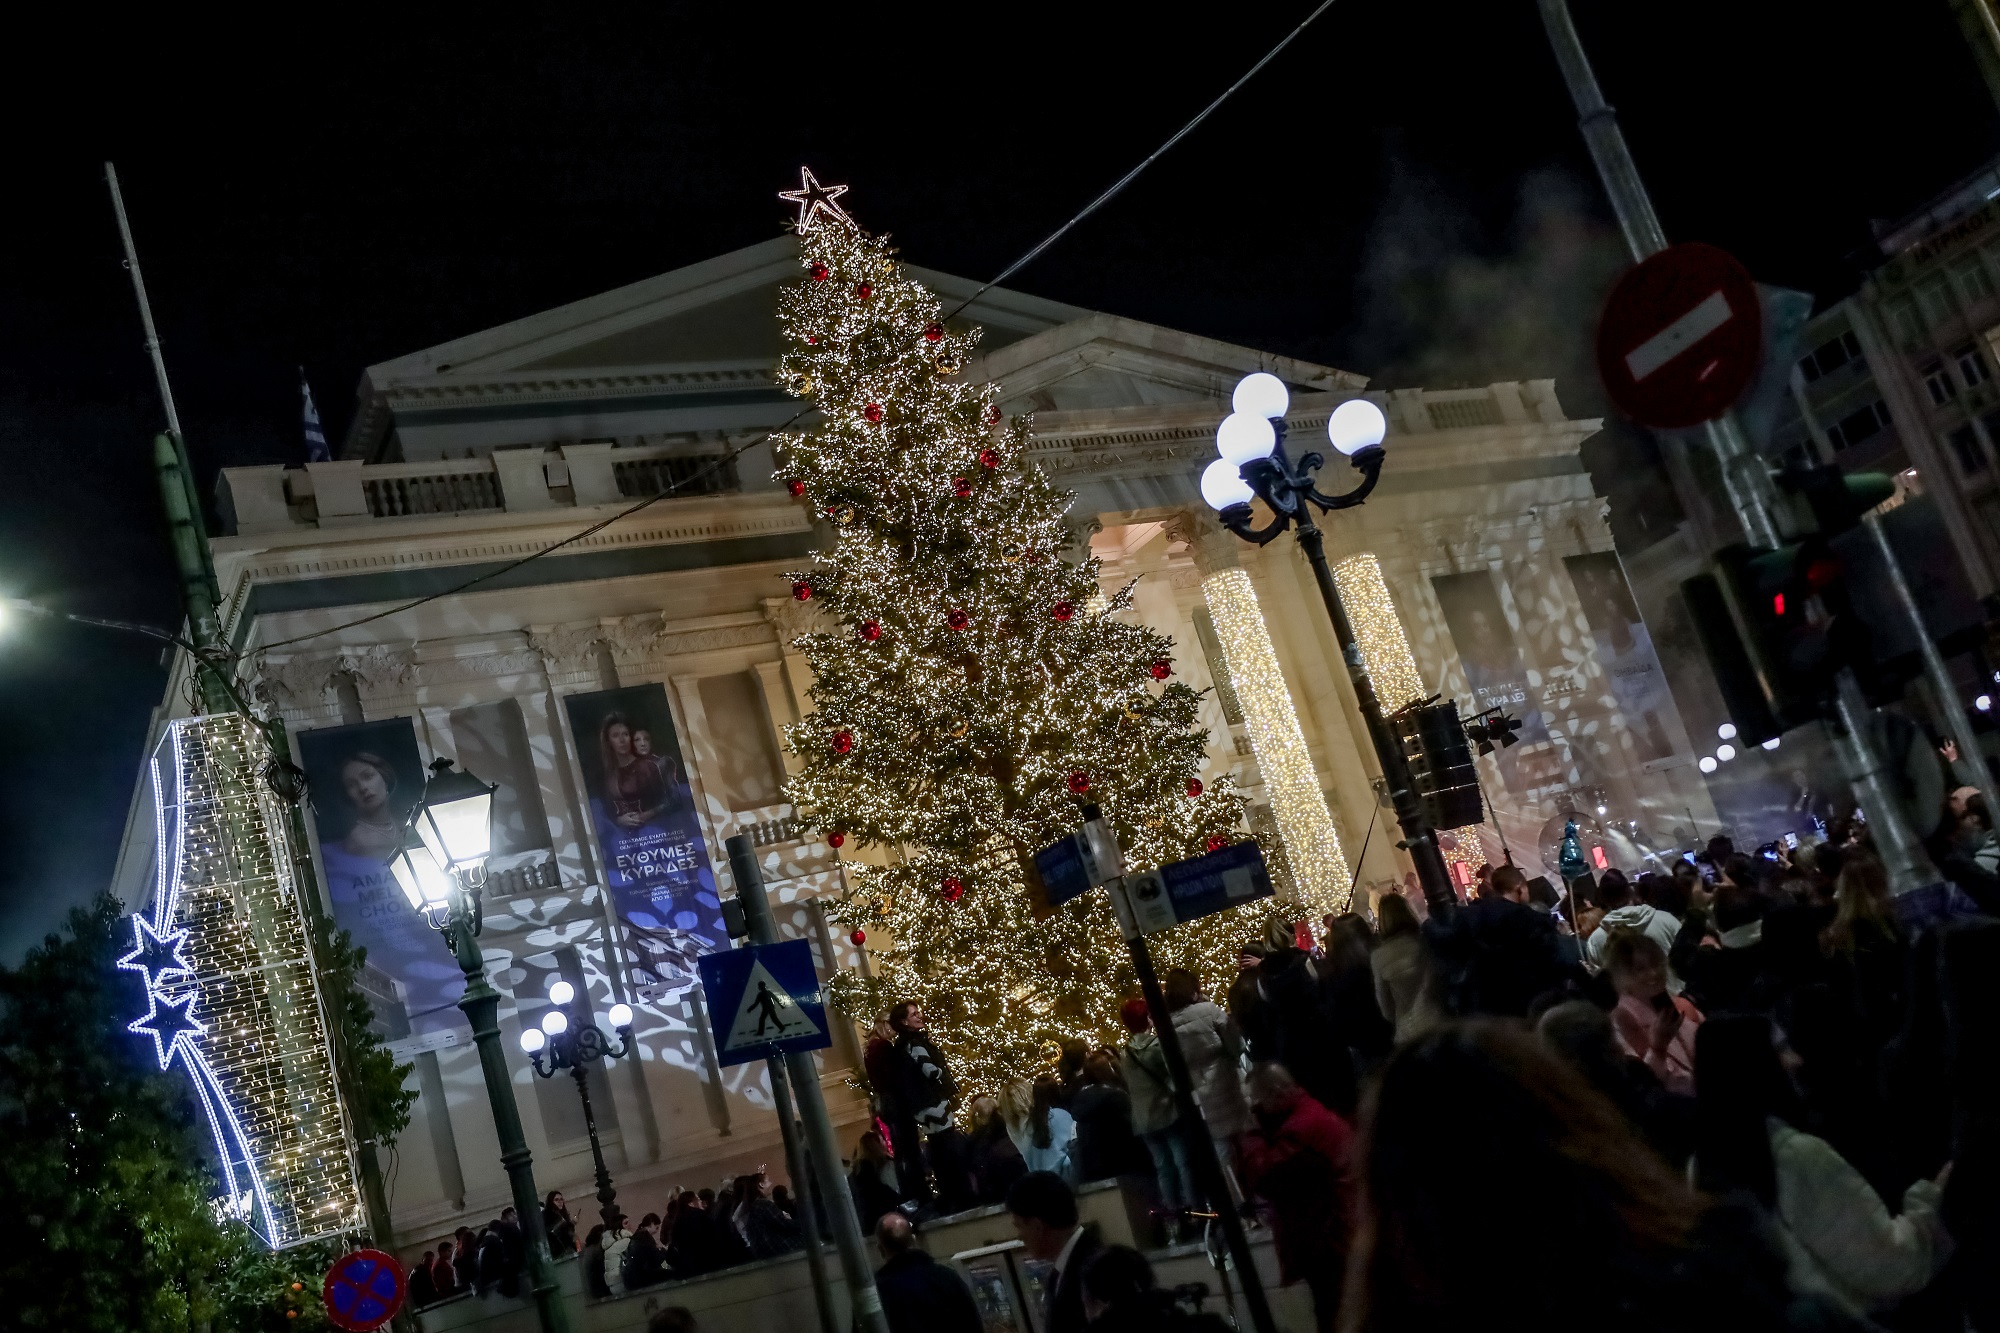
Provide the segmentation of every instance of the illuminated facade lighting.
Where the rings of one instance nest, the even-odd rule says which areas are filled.
[[[1348,557],[1333,567],[1335,583],[1354,629],[1370,679],[1385,714],[1393,712],[1407,704],[1426,697],[1423,681],[1379,564],[1374,554],[1365,552]]]
[[[118,966],[144,974],[149,1011],[129,1028],[151,1038],[162,1070],[179,1058],[192,1079],[214,1136],[228,1207],[277,1249],[360,1229],[361,1206],[345,1114],[338,1094],[283,807],[257,777],[264,746],[252,720],[233,713],[171,722],[151,764],[157,827],[157,886],[150,911],[134,917],[135,947]]]
[[[1249,575],[1241,568],[1225,568],[1206,575],[1202,587],[1242,712],[1288,862],[1310,918],[1348,910],[1351,876]]]

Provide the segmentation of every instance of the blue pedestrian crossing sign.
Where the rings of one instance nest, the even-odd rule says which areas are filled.
[[[710,953],[698,958],[698,968],[720,1065],[733,1065],[786,1053],[828,1048],[832,1043],[822,993],[809,942],[801,939]]]

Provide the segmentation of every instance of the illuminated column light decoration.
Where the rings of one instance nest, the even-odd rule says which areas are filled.
[[[1348,557],[1333,567],[1335,582],[1353,626],[1370,679],[1385,715],[1427,695],[1406,635],[1376,556],[1365,552]]]
[[[1206,575],[1202,586],[1284,848],[1310,919],[1348,910],[1351,876],[1248,572],[1240,568],[1222,568]]]
[[[143,974],[150,1010],[129,1029],[151,1037],[162,1070],[179,1058],[191,1077],[212,1128],[229,1208],[275,1249],[360,1229],[360,1197],[292,864],[285,809],[257,777],[264,747],[252,720],[224,714],[172,722],[151,762],[157,825],[157,885],[150,912],[134,916],[135,947],[118,965]]]

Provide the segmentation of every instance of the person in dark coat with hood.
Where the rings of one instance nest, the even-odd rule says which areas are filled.
[[[1251,1054],[1255,1059],[1277,1061],[1293,1072],[1293,1077],[1324,1105],[1353,1106],[1358,1093],[1354,1063],[1337,1024],[1329,1021],[1320,965],[1296,945],[1292,925],[1276,915],[1266,923],[1266,952],[1256,969],[1257,1007],[1262,1011],[1264,1039],[1252,1043]]]
[[[1529,905],[1526,876],[1512,864],[1496,868],[1482,896],[1444,921],[1434,917],[1425,923],[1425,935],[1444,974],[1447,1005],[1456,1014],[1487,1014],[1526,1017],[1533,1001],[1552,990],[1559,989],[1574,972],[1563,960],[1558,934],[1552,916]]]
[[[1770,903],[1749,885],[1751,872],[1747,857],[1731,856],[1724,874],[1728,880],[1713,896],[1697,893],[1668,958],[1674,974],[1684,983],[1686,996],[1706,1015],[1771,1012],[1778,999],[1778,976],[1770,962],[1768,946],[1763,943],[1763,924]]]

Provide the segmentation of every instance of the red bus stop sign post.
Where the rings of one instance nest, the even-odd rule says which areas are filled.
[[[1633,421],[1652,428],[1683,428],[1720,417],[1740,399],[1759,369],[1763,348],[1762,314],[1755,286],[1748,272],[1728,253],[1702,243],[1674,245],[1628,270],[1613,288],[1597,331],[1596,352],[1601,379],[1612,402]]]
[[[349,1333],[370,1333],[388,1323],[402,1307],[407,1295],[406,1279],[397,1260],[387,1252],[365,1248],[344,1255],[330,1267],[321,1293],[330,1322]]]

